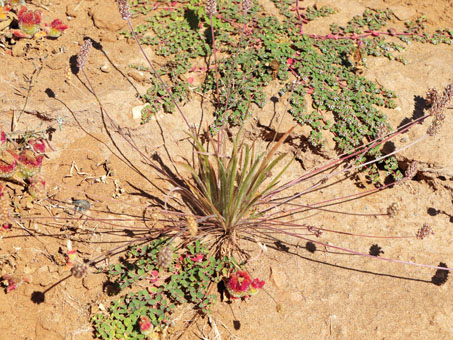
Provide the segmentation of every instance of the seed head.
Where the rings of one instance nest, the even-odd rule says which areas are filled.
[[[79,69],[83,69],[83,68],[85,65],[88,58],[89,53],[92,46],[91,40],[90,39],[86,39],[83,44],[78,55],[77,60],[77,65]]]
[[[429,114],[434,117],[434,119],[427,131],[427,135],[433,136],[438,133],[446,117],[444,113],[443,113],[453,98],[453,84],[449,84],[444,90],[441,97],[438,92],[438,91],[434,89],[430,89],[427,94],[426,102],[429,107],[430,105]]]
[[[412,162],[411,162],[405,172],[405,177],[408,179],[412,179],[417,173],[417,163],[418,162],[414,161]]]
[[[416,236],[417,239],[421,240],[425,238],[430,235],[434,234],[434,233],[431,227],[425,223],[421,228],[417,231]]]
[[[173,252],[170,246],[171,245],[167,245],[159,252],[158,257],[158,266],[164,268],[168,268],[172,262],[173,258]]]
[[[387,212],[390,217],[395,217],[401,209],[401,205],[397,202],[393,202],[387,209]]]
[[[313,233],[316,237],[320,237],[322,235],[323,231],[316,227],[312,226],[309,226],[308,225],[307,230]]]
[[[79,278],[79,279],[84,277],[85,276],[87,272],[88,266],[84,264],[75,264],[71,269],[71,273],[74,277]]]
[[[252,5],[252,0],[243,0],[242,2],[242,6],[244,14],[245,15],[247,14],[250,9]]]
[[[130,19],[131,16],[129,4],[128,4],[127,0],[118,0],[118,3],[119,11],[121,15],[123,20],[127,20]]]
[[[427,130],[427,134],[430,136],[432,136],[436,135],[439,131],[441,127],[442,123],[442,121],[435,119],[433,121]]]
[[[425,101],[426,105],[426,106],[431,107],[434,102],[438,101],[439,97],[439,94],[437,90],[433,88],[432,88],[428,90]]]
[[[188,215],[186,218],[187,222],[187,226],[190,233],[192,237],[196,236],[198,229],[198,225],[195,219],[192,215]]]
[[[206,12],[209,16],[213,16],[217,11],[217,7],[216,0],[207,0],[206,3],[206,8],[205,6]]]
[[[384,137],[389,133],[389,129],[387,125],[383,124],[382,124],[377,128],[376,137],[380,139]]]
[[[453,98],[453,84],[449,84],[443,91],[442,97],[438,95],[437,91],[432,89],[428,91],[427,100],[429,102],[431,102],[431,106],[429,112],[432,115],[436,118],[441,120],[445,119],[445,116],[441,117],[440,116],[446,108],[447,106]]]

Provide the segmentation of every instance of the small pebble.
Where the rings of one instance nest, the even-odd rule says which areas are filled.
[[[100,67],[101,71],[105,73],[109,73],[110,71],[110,66],[107,64],[105,64]]]

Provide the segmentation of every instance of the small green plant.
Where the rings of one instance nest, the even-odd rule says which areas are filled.
[[[0,147],[0,178],[7,180],[25,181],[29,192],[32,198],[43,198],[45,195],[45,181],[40,174],[41,169],[46,147],[45,142],[45,132],[6,133],[1,130]]]
[[[361,72],[370,56],[384,56],[390,60],[407,63],[399,54],[405,47],[385,37],[394,36],[406,43],[413,41],[452,44],[453,32],[449,29],[441,29],[430,35],[424,31],[424,17],[407,23],[405,31],[399,32],[392,28],[384,29],[394,16],[390,9],[381,10],[367,9],[363,14],[353,17],[345,26],[331,25],[331,33],[325,36],[304,33],[303,25],[315,19],[336,13],[328,7],[309,7],[304,10],[294,6],[294,0],[273,1],[285,19],[280,21],[276,16],[262,15],[263,9],[254,2],[250,3],[248,9],[244,12],[239,1],[223,2],[216,12],[209,14],[202,0],[192,0],[188,2],[176,1],[153,11],[145,2],[131,2],[133,12],[151,14],[147,23],[137,27],[135,31],[141,43],[155,46],[157,55],[167,57],[170,61],[159,70],[159,74],[168,74],[170,82],[169,89],[177,103],[182,103],[190,91],[200,91],[206,96],[212,94],[216,107],[215,118],[210,131],[214,133],[228,124],[239,125],[252,114],[252,105],[262,108],[267,100],[263,90],[272,81],[278,81],[279,97],[288,94],[290,105],[289,111],[297,123],[310,126],[311,130],[308,142],[315,150],[325,147],[325,130],[330,132],[339,152],[350,152],[365,141],[375,140],[382,126],[390,127],[382,108],[394,108],[396,94],[362,76]],[[151,105],[143,115],[143,123],[160,110],[168,112],[173,110],[174,105],[157,81],[143,98]],[[401,171],[395,165],[396,160],[390,158],[383,161],[382,165],[394,179],[402,178]],[[183,76],[193,72],[207,75],[201,85],[190,87]],[[364,167],[369,180],[376,183],[381,181],[376,166]],[[381,156],[380,149],[374,149],[362,157],[362,162]],[[208,68],[196,67],[196,62],[199,57],[208,58]],[[312,97],[312,108],[307,107],[307,95]],[[328,112],[333,114],[333,119],[325,118]],[[153,32],[152,36],[143,34],[149,30]],[[222,56],[217,58],[216,51],[222,52]]]
[[[210,288],[224,277],[228,275],[231,265],[228,258],[217,259],[209,255],[208,249],[199,241],[191,242],[175,253],[167,238],[160,238],[142,246],[133,246],[125,255],[120,264],[112,265],[107,272],[117,291],[122,292],[127,288],[135,288],[134,290],[113,301],[107,312],[96,314],[92,319],[97,337],[104,339],[143,339],[165,333],[167,327],[171,325],[171,318],[178,305],[189,303],[197,311],[203,314],[208,313],[211,305],[215,299],[215,295],[210,292]],[[159,258],[161,253],[167,249],[172,250],[167,269],[163,268]],[[140,290],[135,289],[140,285],[147,287]]]
[[[181,194],[194,211],[198,211],[207,217],[204,223],[213,225],[208,231],[211,235],[216,233],[227,241],[220,244],[230,247],[237,247],[237,235],[239,227],[245,227],[260,215],[258,204],[279,182],[280,178],[288,167],[290,162],[276,174],[272,173],[279,162],[284,158],[285,154],[275,155],[278,149],[293,129],[291,129],[270,149],[263,152],[257,151],[254,145],[250,146],[244,143],[242,130],[234,137],[231,153],[225,155],[226,143],[221,146],[211,138],[209,143],[210,149],[205,147],[197,134],[191,134],[198,160],[195,164],[187,163],[182,165],[191,172],[191,178],[184,178],[186,186],[181,188]],[[179,184],[171,178],[167,179],[175,185]],[[231,255],[231,250],[223,249],[227,254]]]
[[[162,69],[157,71],[144,52],[130,21],[129,7],[125,0],[119,0],[120,13],[127,22],[161,89],[161,95],[169,98],[186,123],[193,148],[193,160],[173,164],[177,170],[175,174],[165,165],[135,148],[153,169],[172,186],[171,192],[178,192],[177,198],[167,194],[165,208],[160,212],[166,216],[155,220],[165,225],[157,231],[148,230],[149,235],[144,238],[146,245],[132,247],[120,263],[110,268],[109,277],[120,292],[127,288],[129,292],[115,300],[107,311],[93,316],[97,336],[106,339],[126,338],[139,339],[166,331],[178,305],[188,303],[202,313],[208,312],[213,299],[209,287],[224,278],[231,296],[240,298],[253,294],[264,285],[264,281],[254,279],[235,262],[234,257],[247,260],[248,253],[241,248],[241,240],[259,235],[272,238],[278,233],[354,254],[389,261],[441,269],[440,267],[378,257],[317,241],[291,230],[305,229],[308,234],[319,237],[323,231],[344,234],[340,231],[325,229],[289,221],[289,217],[319,208],[324,211],[324,204],[359,197],[389,188],[394,182],[362,192],[320,202],[300,203],[297,199],[323,185],[331,178],[388,159],[399,150],[387,155],[380,155],[379,147],[388,140],[402,133],[429,116],[436,117],[425,135],[410,143],[415,144],[436,133],[445,117],[441,113],[452,99],[452,86],[447,87],[442,95],[437,95],[428,114],[402,127],[392,134],[388,132],[385,117],[376,112],[374,105],[390,105],[391,94],[354,74],[361,60],[353,60],[356,64],[343,67],[336,63],[347,63],[345,56],[327,48],[324,57],[331,57],[333,68],[315,62],[317,54],[325,42],[345,41],[350,53],[364,47],[358,43],[353,47],[349,45],[354,38],[337,39],[333,36],[317,37],[303,35],[298,44],[286,42],[286,46],[292,57],[281,55],[289,71],[297,68],[299,73],[305,70],[296,63],[303,63],[302,53],[313,54],[307,68],[312,70],[312,78],[303,79],[289,90],[300,94],[310,90],[318,109],[316,113],[322,117],[323,106],[329,100],[348,104],[343,115],[338,119],[346,119],[342,129],[341,122],[326,123],[329,127],[340,123],[339,135],[349,139],[341,156],[284,183],[279,183],[288,166],[284,166],[274,173],[285,155],[277,152],[292,130],[285,133],[263,151],[245,142],[242,131],[229,140],[226,136],[226,124],[217,125],[219,132],[216,136],[208,132],[205,137],[188,122],[171,89],[162,78]],[[221,98],[217,100],[214,119],[220,117],[224,123],[230,122],[231,112],[228,93],[238,93],[243,89],[242,84],[231,80],[240,87],[236,92],[228,84],[222,87]],[[238,44],[239,48],[228,61],[229,68],[223,70],[225,77],[233,79],[235,71],[248,72],[241,64],[241,34]],[[78,66],[86,79],[90,90],[98,98],[84,69],[91,42],[86,40],[77,59]],[[357,112],[367,111],[357,106],[369,101],[374,123],[373,132],[365,126],[366,116],[357,116]],[[270,41],[265,34],[257,41],[278,50],[280,40],[270,34]],[[411,180],[416,172],[416,166],[410,165],[404,175],[395,176],[399,182]],[[134,147],[121,128],[117,126],[107,111],[102,109],[116,130]],[[209,17],[211,32],[219,31],[211,8]],[[279,78],[280,67],[271,67],[266,76]],[[387,171],[394,174],[397,170],[397,164],[389,160]],[[374,20],[364,22],[371,28],[375,19],[383,15],[372,12]],[[352,139],[347,128],[364,138]],[[181,175],[179,165],[189,171],[189,175]],[[262,28],[276,29],[264,20]],[[175,204],[169,210],[167,204],[170,196]],[[172,242],[181,236],[181,241],[177,248]],[[212,90],[219,90],[217,82],[214,78]],[[304,188],[295,191],[295,186],[306,183]],[[372,31],[364,34],[374,36],[381,34]],[[212,77],[219,71],[209,68]],[[353,91],[354,85],[365,87]],[[221,29],[217,41],[222,41]],[[204,246],[210,242],[210,251]],[[407,238],[425,234],[421,232]],[[348,162],[347,167],[337,167]],[[387,215],[371,213],[370,216]],[[249,96],[247,101],[247,108],[251,100]],[[251,73],[251,78],[260,77]],[[145,285],[145,290],[136,288]],[[245,21],[238,16],[239,23]],[[248,26],[244,24],[243,34]],[[292,193],[284,194],[290,188]],[[202,142],[206,136],[208,143]],[[300,29],[298,22],[294,27]],[[157,232],[159,237],[153,240]]]
[[[68,28],[59,18],[55,19],[49,24],[45,23],[44,28],[41,27],[42,13],[40,10],[30,10],[25,6],[20,6],[26,3],[23,1],[17,1],[7,0],[6,3],[4,1],[0,1],[0,33],[4,33],[3,31],[10,33],[17,39],[23,38],[32,39],[32,38],[37,39],[45,37],[54,39],[60,37],[63,32]],[[11,29],[11,25],[17,20],[19,29]]]

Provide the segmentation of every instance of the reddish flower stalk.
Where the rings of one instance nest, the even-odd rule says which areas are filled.
[[[424,37],[424,35],[416,33],[408,32],[396,32],[396,29],[391,28],[386,31],[379,31],[367,30],[362,34],[358,34],[354,33],[350,35],[332,34],[332,33],[325,35],[311,34],[307,34],[310,38],[322,40],[332,39],[335,40],[342,40],[349,39],[356,40],[364,38],[371,36],[377,37],[381,35],[398,36],[417,36]]]

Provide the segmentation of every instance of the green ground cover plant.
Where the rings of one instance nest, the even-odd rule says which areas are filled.
[[[337,149],[341,152],[349,152],[362,143],[376,138],[382,129],[391,129],[381,108],[394,108],[396,94],[360,75],[370,56],[384,56],[390,60],[407,63],[399,54],[412,41],[452,44],[452,30],[442,29],[430,35],[424,31],[423,17],[413,22],[407,22],[403,33],[387,27],[395,15],[389,10],[378,10],[368,9],[361,15],[355,17],[345,26],[331,25],[331,34],[324,36],[303,33],[303,24],[321,17],[336,13],[332,8],[307,7],[302,16],[293,1],[273,1],[285,19],[281,21],[275,16],[264,15],[262,7],[253,2],[244,17],[240,1],[221,1],[210,25],[210,17],[204,10],[204,3],[200,0],[193,0],[185,2],[170,2],[154,11],[144,2],[131,4],[133,12],[149,14],[148,23],[138,26],[135,30],[142,44],[154,45],[156,55],[165,57],[168,62],[156,71],[169,77],[169,89],[177,102],[185,102],[189,91],[199,91],[205,95],[213,94],[212,99],[216,106],[215,119],[211,126],[213,133],[226,124],[239,124],[252,115],[251,103],[262,109],[266,101],[263,90],[271,81],[276,80],[280,89],[278,95],[290,94],[290,113],[298,123],[310,126],[311,132],[308,141],[315,150],[323,147],[325,143],[322,132],[326,129],[332,133]],[[172,112],[175,106],[156,79],[154,84],[143,97],[151,106],[143,112],[143,123],[161,110]],[[205,58],[208,62],[206,77],[200,85],[191,87],[192,76],[181,77],[197,69],[194,65],[197,58]],[[384,161],[387,174],[397,179],[403,177],[393,158]],[[366,168],[371,181],[378,182],[379,176],[375,167]],[[362,161],[381,155],[380,149],[373,149]],[[312,107],[307,107],[306,95],[312,96]],[[326,113],[332,113],[335,119],[329,120]],[[215,65],[216,54],[222,54]],[[212,43],[215,32],[215,47]],[[403,44],[398,43],[394,38],[398,38]]]
[[[208,63],[206,80],[198,90],[211,95],[215,110],[211,127],[202,134],[187,120],[172,82],[186,72],[172,65],[159,69],[144,55],[159,90],[148,95],[163,108],[179,112],[186,125],[194,156],[174,164],[176,172],[140,150],[111,117],[106,109],[102,110],[112,126],[160,177],[173,187],[165,198],[165,204],[148,220],[161,227],[144,229],[145,235],[130,241],[128,245],[142,242],[146,245],[129,247],[125,257],[107,270],[113,286],[123,294],[103,313],[97,314],[93,319],[97,335],[104,339],[127,338],[156,338],[164,333],[171,321],[171,315],[178,304],[190,303],[202,314],[207,313],[213,300],[211,288],[223,279],[231,298],[247,298],[263,287],[264,281],[251,278],[244,267],[251,256],[240,246],[243,240],[268,239],[280,234],[349,253],[394,262],[428,267],[443,271],[451,269],[444,265],[434,266],[381,257],[379,248],[372,254],[355,251],[316,240],[322,233],[345,233],[291,221],[292,217],[313,209],[329,210],[325,206],[374,193],[411,179],[417,174],[417,165],[412,162],[403,174],[392,156],[401,150],[386,154],[380,152],[382,145],[429,117],[434,118],[426,133],[405,147],[418,143],[438,132],[445,117],[444,112],[453,98],[453,85],[447,86],[442,93],[432,90],[427,94],[425,115],[391,132],[385,117],[376,107],[381,106],[392,107],[393,94],[359,75],[360,63],[364,62],[364,54],[378,53],[388,48],[396,50],[398,45],[389,45],[379,39],[381,32],[377,31],[392,14],[388,11],[370,11],[352,20],[346,28],[333,28],[344,32],[320,36],[303,34],[303,23],[311,18],[331,14],[331,10],[314,8],[305,14],[287,15],[286,29],[274,18],[260,18],[260,9],[249,1],[229,3],[218,12],[215,1],[211,0],[202,8],[200,2],[194,0],[189,2],[174,2],[153,25],[157,38],[162,21],[173,28],[166,32],[164,53],[178,54],[184,46],[192,46],[196,59],[201,51],[218,63]],[[314,130],[328,128],[338,137],[337,145],[342,154],[324,165],[290,179],[285,178],[287,166],[279,167],[285,155],[280,150],[292,129],[262,148],[246,140],[241,130],[231,139],[228,134],[232,125],[243,125],[250,114],[251,104],[262,105],[258,99],[263,87],[277,79],[290,94],[292,106],[290,111],[299,123],[310,124]],[[388,172],[394,174],[394,180],[358,193],[307,204],[299,203],[299,198],[323,185],[336,176],[372,166],[381,161],[386,162]],[[200,48],[186,43],[183,37],[190,33],[179,36],[172,24],[186,20],[186,16],[193,18],[182,25],[188,29],[206,26]],[[93,95],[99,98],[84,69],[91,45],[90,40],[85,40],[77,60],[78,67]],[[131,13],[127,1],[119,0],[119,8],[142,52],[141,43],[131,24]],[[314,111],[294,113],[295,101],[302,109],[306,94],[312,94]],[[411,235],[393,237],[422,239],[430,235],[430,226],[424,225]],[[322,110],[334,112],[335,122],[323,122]],[[359,214],[363,216],[393,215],[390,209],[387,213]],[[219,46],[234,45],[230,55]],[[147,289],[135,289],[141,281],[146,281]],[[420,33],[408,32],[403,36],[413,38]],[[182,175],[178,169],[188,169],[188,175]],[[250,33],[248,29],[262,32],[257,35]],[[175,49],[169,35],[177,41]],[[217,51],[227,56],[217,58]],[[299,229],[307,232],[309,236],[299,233]],[[171,209],[167,204],[170,199],[173,204]],[[300,189],[286,193],[300,185]],[[253,15],[254,21],[246,21]]]
[[[126,252],[120,263],[112,265],[107,271],[112,284],[110,291],[123,293],[120,298],[113,301],[107,313],[99,313],[92,317],[96,333],[101,339],[143,339],[165,333],[167,328],[171,325],[171,318],[176,308],[182,304],[191,304],[195,310],[206,314],[216,297],[210,290],[211,286],[227,276],[231,266],[228,258],[217,259],[209,255],[209,250],[199,240],[186,245],[178,251],[172,250],[171,240],[160,238],[141,246],[135,246]],[[148,319],[152,326],[143,328],[139,325],[139,321],[145,324]],[[168,248],[166,259],[162,260],[162,254],[167,252],[165,248]],[[141,282],[146,288],[137,290]],[[124,293],[126,288],[134,288],[130,292]]]

